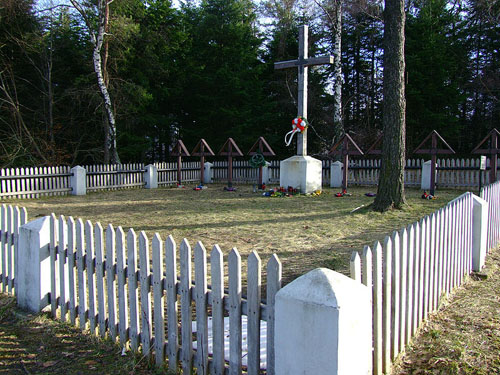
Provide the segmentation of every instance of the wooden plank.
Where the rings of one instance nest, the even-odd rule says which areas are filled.
[[[137,280],[137,267],[136,263],[137,253],[137,238],[134,230],[132,228],[128,230],[127,239],[127,267],[128,287],[128,291],[130,314],[129,336],[131,349],[135,352],[138,351],[139,345],[139,337],[140,331],[139,320]]]
[[[67,256],[68,278],[69,311],[69,318],[72,325],[76,324],[76,304],[75,270],[75,254],[76,234],[76,230],[75,223],[74,219],[70,216],[67,220],[67,232],[68,236],[67,249]]]
[[[155,234],[152,240],[152,265],[153,287],[154,325],[154,338],[155,360],[156,365],[159,367],[163,366],[165,358],[165,352],[164,348],[165,344],[165,331],[164,300],[164,294],[163,281],[164,269],[163,264],[164,258],[162,241],[158,233]]]
[[[57,299],[58,295],[57,291],[56,276],[57,269],[56,268],[56,255],[57,247],[58,229],[58,225],[57,220],[53,212],[50,216],[50,241],[49,248],[50,260],[51,282],[51,297],[50,295],[52,317],[55,318],[57,317]]]
[[[65,322],[67,313],[67,285],[66,283],[68,278],[67,275],[67,267],[66,256],[65,252],[67,243],[67,232],[65,218],[61,215],[58,220],[59,233],[59,239],[57,249],[58,249],[57,254],[59,269],[59,297],[60,317],[61,321]]]
[[[400,237],[398,232],[393,232],[391,237],[392,243],[392,263],[391,286],[392,295],[391,312],[391,360],[394,360],[397,356],[399,352],[400,321],[400,290],[401,286],[400,279]]]
[[[261,260],[257,252],[252,251],[247,260],[248,267],[247,274],[247,333],[248,357],[247,368],[248,374],[258,375],[260,372],[260,354],[261,350],[260,345],[260,321],[261,283]]]
[[[266,316],[267,326],[267,375],[275,375],[275,348],[274,344],[275,340],[275,297],[277,292],[281,289],[282,275],[282,266],[278,257],[273,253],[267,264],[267,281],[266,298],[267,296],[266,306],[267,318]]]
[[[1,286],[1,292],[7,292],[7,277],[6,279],[7,271],[7,262],[6,253],[7,255],[6,248],[7,244],[6,213],[7,208],[5,204],[2,204],[0,214],[1,245],[0,250],[1,280],[0,278]]]
[[[430,216],[430,228],[429,232],[430,236],[429,251],[429,257],[430,261],[429,270],[430,270],[429,277],[429,283],[428,296],[429,301],[428,304],[429,308],[429,312],[433,312],[436,308],[435,303],[435,295],[436,273],[436,214],[432,213]]]
[[[105,288],[105,282],[104,277],[105,273],[104,266],[104,233],[102,225],[98,222],[94,225],[95,247],[95,254],[96,260],[95,264],[96,278],[96,285],[97,303],[99,334],[103,339],[106,334],[106,321],[107,315],[106,311]]]
[[[354,280],[360,282],[361,282],[361,260],[359,255],[357,251],[353,251],[351,255],[350,262],[350,277]]]
[[[141,337],[142,353],[146,358],[151,356],[152,330],[152,319],[151,296],[150,273],[149,241],[144,231],[141,231],[139,237],[139,249],[140,281],[140,291],[141,297],[140,301],[141,305]]]
[[[113,342],[116,342],[117,334],[117,310],[116,287],[116,271],[115,273],[116,256],[115,252],[116,242],[115,230],[111,224],[109,224],[106,230],[106,265],[105,269],[106,275],[106,281],[108,320],[108,328],[110,337]]]
[[[212,250],[210,255],[211,273],[211,284],[212,288],[211,292],[212,316],[212,327],[213,349],[213,354],[212,358],[213,362],[213,373],[216,375],[224,375],[225,364],[224,355],[224,272],[223,255],[221,250],[218,245],[215,245]]]
[[[381,244],[377,240],[373,247],[373,375],[382,375],[383,371],[383,311],[383,285],[382,262],[382,256],[383,250]]]
[[[86,301],[87,291],[87,286],[85,274],[85,260],[84,251],[85,247],[84,244],[85,232],[84,225],[82,219],[77,219],[76,224],[76,264],[77,268],[78,290],[78,308],[79,326],[82,331],[86,329],[87,305]]]
[[[430,224],[431,224],[429,215],[424,218],[425,222],[425,230],[423,233],[425,246],[423,247],[424,263],[424,274],[422,295],[423,301],[423,320],[426,320],[428,315],[429,309],[429,301],[428,294],[429,296],[430,264]]]
[[[407,314],[406,316],[407,297],[407,281],[408,273],[407,269],[408,265],[408,234],[406,228],[404,228],[399,232],[400,242],[400,277],[399,275],[400,283],[400,292],[399,315],[399,352],[403,352],[406,342],[406,323]]]
[[[414,250],[415,246],[415,231],[414,224],[410,224],[407,228],[407,272],[406,295],[406,319],[405,317],[406,324],[405,341],[405,345],[408,345],[413,334],[414,314],[415,299],[414,298],[415,293],[414,293],[415,261],[415,254]]]
[[[241,279],[241,258],[236,248],[233,248],[230,253],[228,261],[229,273],[229,324],[230,336],[229,341],[230,345],[229,372],[230,375],[238,375],[242,373],[242,349],[241,302],[242,294]]]
[[[196,335],[197,339],[196,360],[196,368],[197,374],[208,375],[208,332],[207,309],[207,265],[206,252],[205,248],[201,242],[197,242],[194,250],[195,272],[195,295],[194,297],[196,305]]]
[[[115,249],[116,255],[117,285],[118,307],[118,328],[120,345],[125,349],[128,341],[128,330],[129,326],[128,317],[128,302],[126,286],[126,243],[124,231],[120,225],[116,230],[116,237],[115,235],[116,245]]]
[[[7,232],[8,236],[7,243],[7,269],[8,287],[8,291],[12,296],[13,292],[14,283],[13,274],[14,261],[13,246],[13,224],[14,214],[12,205],[7,205]]]
[[[443,260],[444,264],[444,269],[443,280],[444,292],[448,295],[451,291],[450,287],[451,271],[451,259],[450,255],[451,251],[451,241],[450,218],[450,209],[448,205],[444,207],[443,215],[444,217],[444,232],[443,236],[444,238],[443,242],[444,248]]]
[[[95,279],[95,270],[94,261],[95,255],[94,245],[95,247],[94,238],[93,224],[88,219],[85,224],[86,248],[86,259],[87,281],[88,303],[88,309],[89,329],[91,334],[95,336],[96,330],[96,308]]]
[[[13,209],[13,267],[14,291],[17,296],[17,290],[18,260],[18,243],[20,223],[20,215],[21,215],[19,207],[15,206]],[[0,253],[1,255],[1,248]],[[0,268],[1,270],[1,265]]]
[[[423,219],[414,224],[415,235],[414,258],[414,264],[415,262],[414,271],[415,275],[414,276],[414,317],[412,329],[412,334],[415,334],[420,324],[423,313],[423,302],[421,297],[421,293],[423,288],[423,267],[422,244],[422,223],[424,223]]]
[[[363,250],[362,257],[362,283],[372,289],[373,283],[372,251],[370,247],[365,245]]]
[[[383,325],[382,362],[383,367],[382,371],[386,374],[390,372],[391,366],[391,301],[392,257],[392,239],[387,235],[384,240],[383,251],[383,306],[382,315]]]
[[[167,309],[167,330],[168,334],[167,353],[169,364],[169,369],[172,371],[176,371],[178,362],[178,350],[179,346],[178,337],[178,319],[177,296],[177,272],[176,249],[176,244],[172,236],[170,234],[165,241],[165,257],[166,279]]]
[[[443,284],[444,262],[445,240],[443,236],[444,232],[444,213],[442,208],[437,211],[437,220],[438,220],[436,225],[437,229],[436,237],[437,255],[438,259],[437,264],[437,276],[436,299],[436,306],[439,307],[443,291]]]
[[[192,370],[192,357],[193,353],[192,344],[192,316],[191,293],[192,277],[191,254],[191,248],[186,238],[184,239],[180,246],[180,286],[181,308],[181,334],[182,350],[181,361],[183,373],[190,374]]]

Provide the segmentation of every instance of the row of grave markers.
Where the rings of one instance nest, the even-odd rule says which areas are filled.
[[[380,145],[382,140],[381,134],[365,154],[349,135],[345,134],[329,151],[329,155],[333,155],[342,156],[342,161],[344,166],[343,173],[342,188],[347,190],[348,162],[349,156],[354,155],[362,156],[365,155],[381,155]],[[430,195],[434,195],[435,187],[436,165],[437,155],[444,155],[455,154],[455,152],[449,144],[441,137],[437,131],[433,130],[412,153],[418,154],[431,155]],[[497,180],[497,156],[500,152],[498,141],[500,133],[497,129],[494,129],[472,150],[472,154],[486,154],[490,156],[490,181],[493,182]],[[428,143],[430,139],[431,143],[430,147],[424,148]],[[444,147],[437,147],[440,142]],[[487,144],[489,140],[489,147]]]
[[[203,184],[204,178],[204,172],[205,156],[216,156],[205,140],[201,139],[190,154],[187,149],[182,140],[178,140],[171,153],[172,156],[177,156],[177,174],[178,184],[182,185],[181,176],[182,157],[196,156],[200,156],[200,176],[201,184]],[[232,138],[228,138],[218,153],[219,156],[227,156],[228,160],[228,187],[232,189],[232,161],[233,157],[242,157],[243,155],[240,149]],[[274,152],[267,142],[264,137],[260,137],[249,150],[248,155],[252,156],[256,154],[260,154],[264,156],[275,156]],[[259,186],[262,186],[262,165],[259,168]]]

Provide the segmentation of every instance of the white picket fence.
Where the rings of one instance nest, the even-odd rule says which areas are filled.
[[[37,198],[42,196],[70,194],[71,190],[70,182],[71,172],[69,167],[62,166],[58,167],[20,168],[0,169],[0,199],[13,198],[21,199],[26,198]],[[87,172],[87,191],[112,190],[130,188],[142,188],[145,184],[144,176],[145,166],[141,163],[133,164],[107,165],[90,165],[84,166]],[[480,177],[482,173],[482,185],[489,184],[489,173],[479,171],[480,159],[439,159],[436,181],[438,188],[475,188],[479,186]],[[380,159],[351,159],[349,165],[348,185],[377,185],[379,176],[380,164]],[[258,169],[250,167],[248,160],[233,160],[233,182],[242,183],[256,183],[258,178]],[[177,162],[153,164],[158,168],[158,186],[174,185],[177,183]],[[405,186],[420,187],[421,179],[423,159],[409,159],[405,172]],[[198,183],[200,179],[200,161],[182,161],[181,178],[184,183]],[[227,160],[213,162],[213,182],[227,182]],[[269,182],[273,184],[279,184],[279,160],[271,160],[269,170]],[[323,160],[323,185],[329,185],[331,160]],[[486,163],[489,167],[489,158]]]
[[[488,202],[488,219],[487,242],[487,249],[492,248],[497,245],[500,241],[500,181],[486,186],[481,189],[481,197]]]
[[[261,259],[255,251],[247,259],[247,284],[245,297],[242,290],[241,257],[235,247],[228,255],[228,280],[226,289],[223,254],[218,245],[214,246],[207,259],[207,251],[200,241],[194,247],[194,268],[191,247],[185,238],[178,247],[170,235],[164,242],[157,233],[151,242],[143,231],[136,235],[132,228],[125,234],[120,226],[115,230],[111,224],[104,230],[100,223],[85,222],[52,214],[50,218],[50,304],[53,317],[90,330],[91,334],[106,337],[147,357],[154,357],[157,364],[162,365],[167,359],[169,368],[175,371],[180,364],[185,373],[191,373],[193,366],[199,374],[241,373],[242,369],[251,374],[259,374],[262,368],[272,375],[274,367],[274,298],[281,285],[281,263],[275,254],[269,259],[266,270],[267,282],[265,303],[261,297]],[[19,226],[26,222],[26,210],[3,205],[2,210],[2,230],[1,285],[2,291],[14,294],[16,289],[13,285]],[[206,270],[210,262],[210,276]]]
[[[373,371],[375,375],[389,373],[392,362],[408,343],[420,325],[430,313],[438,309],[441,299],[462,283],[466,275],[472,272],[472,222],[473,208],[472,193],[467,192],[432,214],[386,237],[382,244],[377,241],[372,248],[366,245],[361,255],[354,251],[350,261],[351,277],[372,288],[373,294]],[[499,214],[500,210],[500,182],[484,187],[481,197],[487,201],[489,206],[488,235],[488,249],[498,245],[500,238]]]
[[[122,345],[154,358],[159,365],[167,359],[171,370],[180,365],[186,371],[196,368],[199,373],[239,373],[243,369],[255,375],[265,367],[270,375],[274,372],[274,298],[281,285],[281,264],[274,254],[267,264],[266,302],[261,301],[261,260],[255,251],[248,257],[246,299],[242,294],[241,257],[235,248],[228,255],[228,281],[226,290],[222,252],[216,244],[208,257],[202,242],[198,242],[194,249],[194,268],[190,244],[184,239],[177,252],[176,242],[170,236],[164,241],[156,234],[150,242],[144,231],[137,236],[132,228],[126,235],[120,227],[108,226],[105,231],[101,225],[52,215],[50,219],[50,303],[53,316],[66,320],[102,337],[108,336]],[[351,258],[351,277],[372,288],[373,296],[373,374],[389,373],[392,362],[407,344],[423,321],[439,307],[441,299],[461,284],[472,269],[473,194],[465,193],[432,214],[386,237],[383,243],[376,242],[372,248],[365,245],[361,257],[356,251]],[[19,227],[28,220],[25,208],[2,205],[0,212],[0,288],[2,292],[14,294],[17,288],[16,283]],[[500,182],[482,188],[481,197],[488,203],[489,211],[487,236],[489,249],[500,243]],[[267,337],[265,343],[259,339],[265,332]],[[208,273],[208,261],[210,265],[210,279]]]

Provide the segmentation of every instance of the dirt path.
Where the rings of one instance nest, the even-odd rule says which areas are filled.
[[[500,247],[488,254],[486,266],[480,276],[473,276],[444,303],[440,310],[433,314],[428,322],[421,328],[407,352],[394,367],[392,375],[421,375],[425,374],[460,375],[487,375],[500,374]]]

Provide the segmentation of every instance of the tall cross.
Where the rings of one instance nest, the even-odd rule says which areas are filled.
[[[311,66],[327,64],[333,64],[333,56],[324,56],[313,58],[308,58],[308,25],[302,25],[299,30],[299,58],[296,60],[292,60],[274,63],[274,69],[283,69],[297,67],[298,69],[298,115],[307,119],[307,96],[308,74],[308,67]],[[297,146],[297,155],[303,156],[307,155],[307,129],[302,133],[298,133]]]

